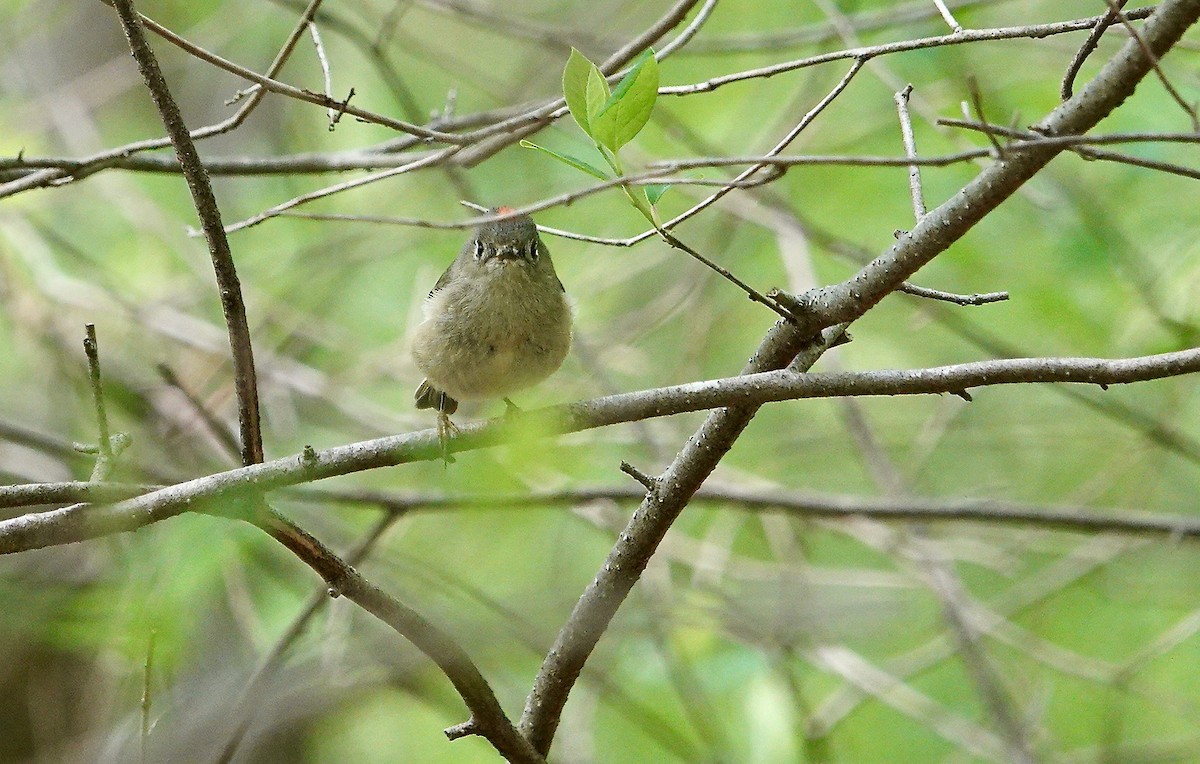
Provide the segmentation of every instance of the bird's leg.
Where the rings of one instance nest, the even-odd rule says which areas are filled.
[[[437,408],[438,421],[437,426],[437,434],[442,453],[442,458],[445,468],[456,460],[448,452],[449,438],[459,432],[459,428],[451,421],[447,412],[448,404],[448,396],[444,393],[440,393]]]

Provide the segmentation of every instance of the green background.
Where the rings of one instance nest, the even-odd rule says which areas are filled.
[[[571,698],[552,753],[556,761],[969,762],[994,760],[995,728],[912,549],[914,543],[953,562],[986,653],[1043,760],[1071,762],[1200,760],[1200,557],[1192,542],[1008,526],[820,521],[707,501],[688,508],[607,634]],[[213,761],[241,722],[251,725],[236,762],[495,761],[480,738],[446,742],[441,730],[467,718],[461,700],[428,659],[351,603],[335,600],[318,613],[249,713],[230,713],[254,671],[320,582],[261,531],[225,519],[187,515],[130,534],[0,559],[0,761],[137,761],[147,645],[154,635],[148,761]],[[108,170],[73,184],[0,199],[0,479],[12,483],[88,478],[91,466],[69,443],[96,439],[82,325],[97,324],[111,425],[133,436],[116,479],[173,482],[233,466],[186,402],[154,369],[163,362],[224,422],[235,424],[228,347],[210,264],[182,178]],[[1011,301],[968,309],[893,295],[853,326],[854,341],[826,355],[816,370],[913,368],[1014,355],[1133,357],[1196,345],[1200,249],[1197,180],[1065,154],[913,279],[923,286],[963,293],[1009,290]],[[1191,378],[1102,390],[1021,386],[975,389],[971,404],[951,395],[769,404],[764,407],[709,484],[865,496],[988,499],[1194,515],[1200,451],[1200,403]],[[267,458],[433,426],[410,402],[420,377],[407,350],[426,292],[463,243],[466,232],[281,217],[231,235],[259,365]],[[474,657],[510,715],[517,716],[542,656],[634,506],[628,501],[540,507],[429,508],[398,518],[359,570],[455,636]],[[318,21],[338,98],[354,87],[356,106],[421,123],[452,101],[457,115],[555,97],[570,44],[599,61],[662,14],[668,3],[467,3],[497,18],[463,15],[446,2],[329,2]],[[516,400],[524,408],[736,374],[774,318],[706,268],[654,239],[623,249],[546,237],[575,308],[576,346],[561,372]],[[0,155],[79,157],[163,132],[112,11],[105,4],[0,1]],[[675,233],[758,289],[801,290],[842,280],[913,224],[905,168],[797,167],[763,190],[734,193]],[[974,75],[990,121],[1026,126],[1055,107],[1062,73],[1085,36],[1080,34],[936,48],[875,59],[793,146],[797,154],[902,155],[893,93],[911,81],[917,147],[926,156],[985,146],[983,137],[934,124],[961,114]],[[412,464],[328,481],[317,488],[479,496],[629,484],[620,460],[659,473],[703,417],[697,413],[462,454],[454,465]],[[677,85],[832,50],[948,33],[931,3],[723,1],[690,45],[661,63],[662,85]],[[648,127],[622,153],[628,168],[661,158],[763,153],[834,85],[849,66],[841,61],[684,97],[662,96]],[[591,179],[536,152],[513,146],[475,167],[407,174],[302,207],[310,212],[464,220],[462,201],[519,206],[587,185]],[[331,133],[323,108],[269,95],[241,129],[199,144],[203,157],[259,157],[368,148],[396,134],[346,117]],[[299,15],[290,2],[140,2],[139,10],[197,43],[261,72]],[[151,37],[190,127],[221,121],[241,82]],[[359,173],[213,178],[226,223]],[[352,547],[379,518],[379,508],[307,501],[282,493],[272,503],[339,551]],[[633,236],[641,219],[614,190],[538,214],[538,223],[597,236]],[[1016,26],[1099,14],[1103,2],[959,2],[965,27]],[[1189,119],[1151,77],[1097,132],[1189,130]],[[1184,99],[1197,100],[1200,40],[1194,32],[1163,64]],[[922,173],[931,209],[970,180],[981,165],[962,163]],[[323,75],[307,35],[279,78],[318,91]],[[552,149],[589,157],[586,139],[568,116],[533,137]],[[1115,151],[1197,167],[1195,144],[1132,144]],[[679,186],[659,204],[668,217],[711,189]],[[1114,29],[1082,70],[1085,83],[1126,36]],[[500,403],[463,407],[461,421],[501,414]]]

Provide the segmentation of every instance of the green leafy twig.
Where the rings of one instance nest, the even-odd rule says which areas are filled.
[[[631,68],[613,90],[595,64],[573,47],[563,72],[563,91],[568,108],[576,123],[591,139],[608,170],[583,159],[555,151],[526,140],[521,141],[522,146],[538,150],[601,181],[621,181],[619,186],[630,202],[646,219],[666,243],[685,252],[739,287],[753,300],[766,306],[786,319],[794,321],[795,317],[788,309],[760,293],[665,230],[660,221],[656,206],[671,184],[634,185],[623,181],[626,175],[619,151],[634,138],[648,122],[658,96],[659,72],[653,49],[648,49],[635,60]]]

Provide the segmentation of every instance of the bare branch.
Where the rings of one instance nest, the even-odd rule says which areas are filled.
[[[96,459],[91,478],[92,482],[101,482],[107,479],[115,465],[113,443],[109,430],[109,426],[101,380],[101,371],[98,353],[98,346],[94,323],[85,325],[86,334],[83,344],[88,362],[90,383],[92,392],[98,431]]]
[[[345,596],[398,632],[436,663],[462,697],[471,713],[472,733],[484,736],[508,761],[528,764],[540,764],[544,760],[517,731],[504,713],[490,686],[467,654],[453,638],[413,610],[374,586],[312,536],[278,514],[272,511],[255,521],[258,525],[314,570],[329,584],[331,597]]]
[[[898,291],[914,296],[966,306],[976,306],[1003,301],[1010,299],[1009,293],[1005,291],[964,295],[950,293],[939,290],[931,289],[904,282],[900,286]]]
[[[797,517],[842,520],[861,518],[891,522],[962,522],[1022,528],[1033,527],[1083,533],[1100,533],[1188,540],[1200,538],[1200,520],[1188,514],[1151,513],[1133,508],[1072,505],[1043,505],[995,499],[958,499],[914,496],[886,497],[820,493],[788,489],[767,490],[725,485],[704,485],[693,497],[693,501],[764,513],[779,513]],[[647,489],[639,477],[640,488],[621,485],[571,488],[558,491],[508,494],[406,493],[368,490],[285,489],[286,498],[311,503],[381,507],[394,515],[414,511],[426,512],[497,508],[514,509],[580,505],[597,501],[642,501]],[[71,502],[106,504],[158,490],[164,486],[79,482],[0,486],[0,508]],[[638,469],[651,485],[658,486],[657,480]],[[357,565],[354,552],[347,555],[348,563]]]
[[[170,138],[156,138],[129,144],[76,161],[68,167],[53,167],[0,185],[0,198],[36,187],[75,181],[122,160],[130,160],[135,153],[172,146]],[[232,131],[240,126],[261,101],[266,92],[258,88],[235,114],[219,123],[198,129],[191,133],[192,139],[197,140]],[[323,0],[309,0],[298,22],[268,68],[266,76],[271,77],[279,71],[290,56],[297,42]]]
[[[430,141],[436,141],[454,145],[465,145],[470,139],[460,135],[433,130],[353,106],[344,101],[339,101],[327,95],[292,86],[237,64],[189,41],[148,17],[139,14],[139,18],[146,27],[174,45],[199,59],[230,73],[254,83],[264,90],[327,108],[350,114],[365,121],[383,126]]]
[[[207,242],[215,273],[231,345],[239,412],[243,464],[260,463],[263,458],[256,374],[245,307],[231,251],[222,225],[220,212],[207,175],[194,144],[145,36],[131,0],[113,0],[131,50],[170,137],[193,199]]]
[[[519,727],[541,753],[548,752],[568,695],[587,659],[674,520],[756,413],[756,404],[748,403],[712,412],[662,476],[665,488],[644,500],[568,618],[535,679]],[[767,335],[745,373],[786,366],[805,347],[815,330],[859,317],[931,259],[944,250],[1048,163],[1061,149],[1047,148],[1002,160],[985,169],[971,184],[930,214],[886,254],[843,283],[817,291],[804,305],[813,310],[813,320],[807,327],[778,324]],[[1125,46],[1077,97],[1060,106],[1039,126],[1049,135],[1084,132],[1127,99],[1150,66],[1136,42]],[[1200,14],[1200,0],[1166,0],[1147,23],[1143,34],[1157,56],[1169,49]],[[812,347],[816,360],[831,337]]]
[[[610,396],[572,404],[525,411],[518,416],[462,425],[445,446],[453,453],[495,446],[521,434],[536,432],[545,437],[653,417],[709,409],[741,411],[774,401],[830,397],[957,393],[963,389],[1003,384],[1072,382],[1095,385],[1116,385],[1200,372],[1200,348],[1132,359],[1060,358],[1003,359],[909,371],[806,373],[785,369]],[[427,430],[364,441],[229,470],[170,486],[105,507],[70,507],[0,522],[0,555],[68,543],[130,530],[251,491],[261,492],[340,475],[405,463],[441,459],[443,452],[435,427]],[[822,346],[836,342],[841,333],[828,330]],[[669,486],[678,473],[669,472],[663,478]],[[776,333],[787,325],[777,324]]]
[[[943,0],[932,0],[945,21],[951,28],[954,33],[961,33],[965,30],[957,21]]]
[[[1122,7],[1125,3],[1118,0],[1105,0],[1109,8],[1109,14],[1115,16],[1139,45],[1144,53],[1150,60],[1154,71],[1157,77],[1171,97],[1189,117],[1194,131],[1200,132],[1200,117],[1195,106],[1186,102],[1169,80],[1159,64],[1159,56],[1147,43],[1140,32],[1129,21],[1130,17],[1122,12]]]
[[[902,139],[906,158],[911,161],[916,159],[917,153],[911,118],[908,111],[908,103],[913,87],[909,83],[905,88],[893,95],[895,101],[900,122]],[[923,194],[920,169],[916,163],[909,163],[909,184],[915,219],[919,222],[927,211]]]
[[[1104,15],[1090,18],[1047,24],[972,30],[946,35],[908,40],[872,46],[846,49],[725,75],[694,84],[663,87],[659,89],[659,94],[680,95],[702,92],[709,92],[725,85],[750,79],[762,78],[838,60],[867,60],[882,55],[971,42],[1043,37],[1089,29],[1102,22]],[[1135,19],[1145,18],[1155,11],[1155,7],[1139,8],[1125,16]]]
[[[1075,79],[1083,64],[1098,45],[1100,39],[1117,19],[1117,13],[1110,9],[1100,22],[1096,24],[1069,64],[1060,88],[1060,98],[1065,101],[1072,97]],[[1119,8],[1123,8],[1129,0],[1119,0]]]

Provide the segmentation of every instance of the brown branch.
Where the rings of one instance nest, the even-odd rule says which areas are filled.
[[[864,267],[854,278],[806,296],[803,303],[820,316],[818,323],[827,325],[856,318],[896,288],[908,276],[964,235],[967,231],[1063,150],[1060,146],[1050,144],[1011,154],[984,169],[977,178],[918,224],[913,231],[901,238],[889,251]],[[1083,134],[1122,103],[1133,91],[1135,84],[1148,74],[1153,66],[1138,42],[1130,40],[1088,85],[1070,101],[1062,104],[1034,128],[1034,132],[1050,136]],[[1166,52],[1200,13],[1200,0],[1173,0],[1162,4],[1145,26],[1144,36],[1157,56]]]
[[[792,368],[610,396],[558,406],[524,411],[518,416],[459,425],[459,432],[446,440],[446,449],[452,453],[491,447],[534,432],[545,437],[655,417],[708,409],[724,412],[741,412],[774,401],[835,397],[958,393],[968,388],[1025,383],[1077,383],[1106,386],[1153,380],[1200,371],[1200,349],[1118,360],[1087,358],[1045,358],[1001,359],[916,370],[820,373],[797,373],[812,358],[804,357]],[[202,510],[250,492],[263,492],[340,475],[406,463],[441,459],[444,450],[435,427],[422,431],[374,439],[228,470],[166,487],[109,506],[71,507],[0,521],[0,555],[70,543],[136,529],[190,510]],[[766,364],[779,356],[780,334],[791,325],[777,324],[752,365]],[[828,330],[822,345],[836,343],[841,331]],[[693,447],[704,453],[714,448],[710,441],[701,440]],[[662,477],[666,486],[680,477],[677,470]],[[22,487],[24,497],[37,492]]]
[[[1151,513],[1132,508],[1073,505],[1042,505],[996,499],[948,499],[916,496],[876,497],[785,489],[770,490],[707,485],[698,490],[691,500],[757,512],[784,514],[807,519],[850,520],[858,517],[891,522],[963,522],[1002,526],[1031,527],[1082,533],[1109,533],[1135,537],[1200,540],[1200,519],[1188,514]],[[572,488],[560,491],[508,494],[399,493],[362,489],[356,490],[286,489],[286,497],[300,502],[381,507],[394,514],[412,511],[435,512],[463,509],[526,509],[578,505],[598,501],[640,501],[648,490],[641,477],[657,487],[656,479],[637,470],[643,476],[635,478],[642,487],[620,485]],[[0,508],[53,503],[82,502],[106,504],[158,490],[163,486],[76,481],[72,482],[0,486]],[[346,558],[355,565],[353,553]]]
[[[1200,143],[1200,133],[1138,134],[1123,134],[1093,137],[1064,135],[1047,137],[1041,137],[1037,133],[988,124],[987,129],[997,134],[1023,139],[1018,143],[1010,143],[1004,148],[1009,152],[1045,145],[1064,145],[1084,159],[1118,162],[1200,180],[1200,170],[1162,161],[1145,159],[1115,152],[1092,148],[1088,144],[1097,144],[1140,142],[1169,142]],[[939,119],[938,124],[975,130],[983,130],[984,126],[978,123],[964,120]]]
[[[289,648],[301,635],[312,618],[330,598],[328,589],[323,587],[310,595],[305,605],[262,659],[243,689],[230,714],[231,718],[239,720],[238,727],[230,737],[217,760],[220,764],[226,764],[232,760],[255,718],[255,710],[266,682],[276,673],[283,662]],[[357,545],[344,556],[348,566],[357,566],[365,559],[385,532],[402,516],[403,512],[386,512]]]
[[[1073,96],[1074,82],[1085,61],[1097,47],[1100,39],[1117,19],[1117,12],[1110,8],[1101,21],[1094,26],[1086,39],[1074,56],[1065,73],[1060,89],[1061,100],[1065,101]],[[1127,4],[1128,0],[1118,0],[1118,9],[1122,8]]]
[[[381,125],[423,139],[457,145],[462,145],[470,141],[461,135],[433,130],[353,106],[323,93],[318,93],[286,84],[230,61],[184,38],[151,19],[139,14],[140,19],[145,26],[169,42],[197,58],[230,73],[254,83],[261,89],[326,108],[341,111],[368,122]]]
[[[243,465],[261,462],[263,458],[257,385],[250,335],[242,293],[231,251],[224,231],[219,209],[208,178],[195,146],[144,33],[132,0],[112,0],[119,17],[133,56],[152,96],[179,160],[204,231],[213,265],[231,346],[239,413]]]
[[[33,188],[81,179],[101,169],[118,165],[123,160],[131,160],[133,154],[152,149],[168,147],[172,145],[170,138],[157,138],[132,143],[73,162],[70,166],[55,167],[0,185],[0,198]],[[259,88],[231,117],[218,123],[197,129],[190,134],[196,140],[226,133],[240,127],[261,101],[266,92]],[[279,71],[290,56],[297,42],[323,0],[310,0],[296,25],[267,70],[267,77],[273,76]]]
[[[1195,106],[1186,102],[1175,88],[1159,65],[1159,54],[1152,50],[1136,27],[1131,24],[1128,16],[1121,11],[1124,3],[1117,0],[1105,0],[1109,8],[1109,13],[1114,14],[1130,35],[1138,44],[1146,56],[1150,59],[1154,72],[1166,91],[1188,116],[1192,124],[1193,131],[1200,132],[1200,119]]]
[[[521,721],[521,730],[542,754],[548,751],[569,693],[587,659],[678,514],[728,450],[758,409],[753,404],[721,409],[710,414],[663,475],[663,489],[644,500],[568,618],[535,679]],[[809,328],[776,324],[745,371],[784,367],[805,345],[816,329],[856,319],[902,283],[910,275],[949,246],[1047,164],[1062,149],[1046,148],[996,162],[953,198],[928,215],[887,254],[873,261],[850,280],[819,291],[804,304],[815,312]],[[1040,125],[1046,134],[1083,133],[1119,105],[1149,71],[1149,61],[1135,41],[1125,46],[1078,97],[1060,106]],[[1200,14],[1200,0],[1167,0],[1146,24],[1144,35],[1155,56],[1168,50]],[[824,350],[818,343],[815,356]]]
[[[684,95],[701,92],[710,92],[720,87],[745,80],[770,77],[783,73],[839,60],[862,60],[890,54],[950,45],[956,45],[982,41],[993,41],[1026,38],[1039,38],[1093,28],[1106,17],[1096,16],[1088,18],[1045,24],[972,30],[945,35],[907,40],[871,46],[845,49],[720,76],[698,83],[659,88],[659,93],[665,95]],[[1124,16],[1131,19],[1146,18],[1156,10],[1154,6],[1134,10]]]
[[[452,637],[411,609],[370,583],[313,537],[294,524],[272,511],[257,519],[256,524],[287,548],[328,582],[330,596],[345,596],[405,637],[435,663],[449,679],[471,712],[471,733],[483,736],[509,761],[536,764],[545,761],[514,727],[505,714],[491,688],[469,656]]]
[[[222,450],[233,459],[239,458],[240,452],[236,434],[222,422],[218,418],[192,391],[188,389],[166,363],[160,363],[155,367],[160,376],[166,384],[179,392],[185,398],[192,409],[201,419],[211,435],[215,438]]]

